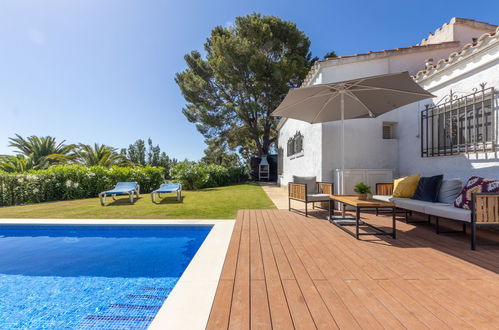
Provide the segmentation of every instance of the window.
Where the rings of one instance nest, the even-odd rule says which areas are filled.
[[[296,132],[294,136],[289,138],[287,144],[287,156],[290,157],[299,154],[303,152],[303,136],[300,132]]]
[[[382,135],[383,139],[395,139],[395,131],[396,123],[392,122],[383,122]]]
[[[458,97],[452,91],[442,104],[429,107],[421,112],[421,157],[431,157],[457,154],[471,152],[480,152],[493,151],[497,150],[497,110],[494,106],[494,88],[485,88],[485,84],[481,84],[481,90],[475,89],[473,93],[462,97]]]
[[[277,161],[278,176],[283,175],[283,163],[284,159],[283,154],[283,150],[280,146],[278,149],[278,163]]]
[[[288,139],[287,146],[287,156],[289,157],[293,155],[294,153],[294,140],[292,137]]]

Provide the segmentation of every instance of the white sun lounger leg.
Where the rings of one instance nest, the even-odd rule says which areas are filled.
[[[134,203],[134,197],[133,199],[134,193],[132,192],[129,193],[130,203],[134,204],[132,203]]]
[[[102,206],[105,206],[106,204],[106,195],[104,193],[100,193],[99,196],[100,202]]]

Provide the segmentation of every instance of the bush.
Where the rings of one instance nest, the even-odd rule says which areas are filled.
[[[204,163],[198,163],[184,161],[173,166],[170,170],[170,175],[173,180],[181,184],[184,189],[191,190],[202,188],[209,179],[209,175]]]
[[[0,172],[0,206],[16,205],[49,201],[79,199],[84,198],[97,197],[99,192],[111,189],[118,181],[135,181],[139,183],[141,192],[147,193],[157,188],[164,180],[164,169],[149,167],[113,167],[109,169],[98,166],[89,167],[81,165],[71,165],[69,166],[55,166],[45,170],[34,170],[22,173],[12,173]]]
[[[248,178],[246,172],[243,167],[231,167],[227,168],[222,166],[213,164],[207,165],[202,162],[183,162],[177,164],[170,169],[170,174],[174,181],[181,183],[184,189],[190,190],[203,188],[216,187],[239,183]]]

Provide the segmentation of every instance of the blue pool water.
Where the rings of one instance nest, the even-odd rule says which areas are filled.
[[[2,225],[0,229],[0,329],[146,329],[213,226],[24,226]]]

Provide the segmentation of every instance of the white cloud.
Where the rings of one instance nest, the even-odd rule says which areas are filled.
[[[231,29],[229,28],[234,28],[234,22],[230,21],[227,21],[225,24],[225,28]]]
[[[45,45],[47,41],[44,33],[41,31],[37,29],[30,29],[28,32],[28,34],[29,40],[35,44],[40,45]]]

